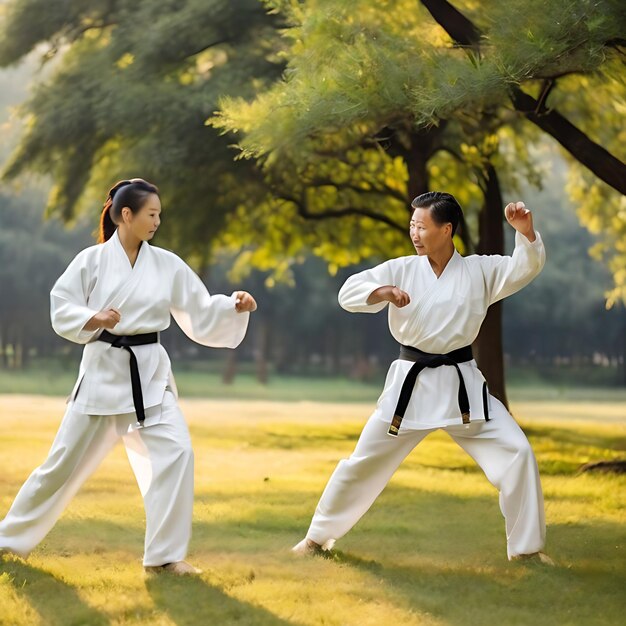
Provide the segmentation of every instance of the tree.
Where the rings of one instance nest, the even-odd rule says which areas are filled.
[[[51,176],[54,186],[48,201],[49,213],[67,218],[84,211],[97,216],[107,190],[117,179],[140,176],[160,183],[166,215],[173,216],[167,230],[168,242],[198,266],[206,264],[215,237],[247,186],[255,187],[257,175],[250,163],[234,162],[227,141],[205,123],[223,93],[253,94],[255,88],[276,77],[283,66],[275,60],[275,21],[256,0],[160,2],[153,0],[93,0],[69,4],[61,0],[16,0],[7,2],[0,41],[0,66],[12,65],[43,43],[43,59],[54,59],[56,65],[49,78],[38,85],[22,113],[30,121],[5,169],[6,178],[14,178],[29,169]]]
[[[226,132],[238,132],[242,157],[255,158],[264,171],[270,191],[264,202],[250,208],[261,227],[254,255],[285,261],[270,234],[288,220],[294,240],[308,246],[315,239],[323,242],[316,250],[335,265],[345,265],[385,247],[387,255],[408,253],[408,244],[402,241],[410,199],[432,187],[454,192],[469,211],[462,249],[488,253],[503,253],[502,186],[510,192],[524,178],[539,180],[524,144],[537,141],[544,132],[559,141],[572,157],[592,170],[605,183],[619,192],[625,192],[626,166],[551,105],[558,100],[561,87],[598,74],[617,94],[623,93],[612,77],[621,52],[624,17],[617,2],[540,2],[463,4],[464,14],[446,1],[390,0],[386,2],[319,0],[305,3],[284,0],[267,3],[289,19],[287,69],[282,80],[251,100],[224,98],[214,125]],[[478,357],[495,394],[504,399],[500,312],[498,306],[488,314],[478,342]],[[581,118],[597,111],[592,98],[582,95],[573,107]],[[299,247],[281,242],[293,260]],[[609,210],[615,220],[617,196],[614,192]],[[603,117],[604,124],[617,122],[613,116]]]
[[[585,79],[602,84],[605,92],[621,95],[617,71],[623,28],[619,3],[613,0],[542,3],[526,0],[512,7],[494,2],[459,4],[462,13],[443,1],[389,0],[378,2],[330,0],[213,1],[191,0],[165,4],[150,0],[89,0],[69,5],[61,0],[14,0],[7,2],[0,45],[0,65],[13,64],[41,42],[58,65],[23,110],[30,123],[6,171],[9,178],[32,168],[52,175],[56,187],[49,200],[50,211],[67,216],[79,210],[95,211],[107,186],[117,178],[140,174],[161,183],[165,206],[176,218],[167,230],[168,242],[201,268],[217,247],[237,253],[236,274],[258,267],[286,280],[310,249],[327,262],[332,273],[362,259],[411,252],[405,235],[408,201],[420,191],[437,186],[452,191],[469,211],[460,249],[498,252],[502,247],[501,194],[540,177],[525,146],[549,132],[602,181],[593,197],[609,197],[602,228],[622,226],[610,188],[624,180],[622,164],[611,154],[621,142],[603,143],[615,121],[614,116],[596,115],[602,122],[599,134],[583,125],[600,104],[583,88],[557,112],[552,105]],[[498,310],[488,315],[489,330],[477,350],[493,389],[504,398]],[[227,138],[205,125],[222,96],[228,96],[214,125],[224,132],[242,131],[242,156],[254,157],[260,168],[243,159],[233,162]],[[601,204],[597,200],[582,209],[596,214]],[[276,80],[287,61],[285,79]]]
[[[4,356],[1,365],[20,368],[27,364],[30,349],[38,349],[38,353],[49,352],[63,343],[50,331],[49,308],[49,293],[52,286],[73,256],[73,251],[87,245],[92,226],[81,224],[71,231],[66,230],[59,220],[42,221],[44,195],[38,191],[29,191],[18,198],[0,192],[0,294],[0,353]],[[9,345],[14,354],[10,363],[8,357]]]

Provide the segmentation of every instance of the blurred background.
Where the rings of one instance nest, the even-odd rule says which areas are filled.
[[[512,253],[513,231],[503,222],[502,209],[508,201],[523,200],[534,212],[536,227],[545,240],[549,262],[531,286],[491,310],[474,348],[494,394],[502,398],[623,398],[626,387],[626,215],[624,17],[620,3],[552,2],[455,2],[456,11],[448,2],[247,0],[103,1],[20,0],[0,2],[0,296],[0,393],[68,394],[76,375],[81,348],[56,337],[49,324],[49,289],[76,253],[91,244],[106,192],[120,178],[143,177],[160,187],[164,207],[162,225],[153,242],[186,258],[214,293],[246,288],[260,303],[243,345],[234,352],[196,347],[174,326],[163,335],[183,395],[325,400],[375,400],[398,348],[386,329],[386,315],[350,315],[339,308],[335,295],[348,275],[394,256],[411,254],[408,226],[410,199],[427,190],[451,191],[464,207],[466,222],[456,242],[461,253]]]

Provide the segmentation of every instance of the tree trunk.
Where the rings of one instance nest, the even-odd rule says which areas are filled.
[[[421,130],[412,134],[410,138],[410,144],[403,152],[404,159],[407,167],[408,177],[407,192],[409,205],[411,201],[416,197],[421,194],[429,191],[429,177],[427,165],[429,159],[432,155],[435,141],[440,132],[439,128],[433,127],[433,128]],[[408,209],[411,213],[410,205]]]
[[[20,342],[16,342],[14,346],[14,369],[19,370],[23,369],[23,346]]]
[[[222,376],[222,380],[223,384],[228,385],[232,384],[235,379],[237,371],[237,354],[235,350],[230,350],[227,352],[226,363],[223,372]]]
[[[502,304],[498,302],[490,307],[479,334],[473,346],[477,362],[487,381],[490,393],[500,400],[504,405],[508,407],[505,384],[502,332]],[[495,168],[489,163],[485,179],[486,184],[484,193],[485,203],[479,219],[479,242],[477,248],[477,254],[504,254],[503,204],[499,181]]]
[[[622,348],[621,352],[622,372],[621,384],[626,387],[626,303],[622,303],[621,307],[622,309],[623,324],[622,331]],[[619,367],[619,352],[618,350],[618,369]]]
[[[8,369],[7,341],[6,340],[7,335],[6,330],[3,323],[0,330],[0,368]]]
[[[270,325],[268,321],[264,320],[257,320],[257,344],[255,354],[257,381],[264,385],[268,383],[269,375],[268,356],[270,341]]]

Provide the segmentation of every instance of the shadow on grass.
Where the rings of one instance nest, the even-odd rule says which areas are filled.
[[[322,557],[339,565],[357,569],[372,575],[385,589],[385,596],[394,599],[394,604],[404,604],[439,617],[447,624],[457,626],[478,623],[486,625],[517,624],[565,624],[585,626],[622,623],[626,607],[626,598],[623,593],[625,567],[622,555],[626,544],[626,531],[622,525],[603,522],[588,524],[556,524],[549,527],[549,552],[556,557],[556,567],[549,567],[534,561],[512,562],[500,561],[488,553],[471,558],[454,559],[454,551],[443,550],[440,559],[434,560],[431,552],[410,554],[410,543],[402,550],[402,540],[398,538],[395,548],[385,547],[379,557],[374,560],[361,556],[358,550],[334,550]],[[375,551],[370,547],[366,552],[370,555]]]
[[[336,549],[323,552],[317,555],[318,558],[322,558],[339,564],[343,564],[355,567],[369,572],[373,574],[380,575],[383,570],[383,565],[378,561],[371,559],[365,559],[353,554]]]
[[[475,566],[451,564],[438,568],[429,562],[426,566],[396,566],[386,563],[375,566],[372,572],[372,562],[351,554],[339,552],[332,558],[340,563],[373,573],[385,589],[385,596],[393,600],[393,604],[404,604],[436,616],[450,625],[464,626],[476,623],[498,626],[505,624],[565,624],[585,626],[621,623],[625,609],[621,584],[609,572],[577,571],[562,567],[548,568],[539,564],[523,564],[511,563],[508,567],[486,572]]]
[[[337,581],[351,578],[350,569],[367,574],[367,580],[356,583],[352,593],[358,594],[375,584],[393,605],[430,614],[451,626],[518,624],[565,624],[586,626],[618,623],[626,610],[621,584],[624,574],[623,552],[626,532],[620,524],[596,521],[549,525],[548,550],[560,566],[554,568],[506,561],[504,526],[497,504],[497,494],[465,496],[422,492],[392,484],[358,525],[326,559],[338,566]],[[228,517],[194,523],[194,562],[203,567],[217,554],[240,567],[251,564],[262,572],[268,562],[288,579],[297,575],[302,562],[293,561],[287,550],[303,535],[318,497],[310,496],[310,508],[299,499],[297,513],[291,503],[298,500],[298,491],[281,491],[277,502],[273,493],[267,502],[251,491],[218,498],[233,505]],[[178,625],[203,624],[287,625],[291,623],[258,605],[237,599],[205,578],[179,578],[163,575],[147,578],[144,584],[157,609]],[[108,618],[85,604],[73,588],[44,571],[17,562],[0,563],[0,572],[8,572],[17,594],[24,596],[47,624],[109,624]],[[74,519],[61,522],[47,540],[47,550],[89,553],[108,550],[126,553],[130,560],[141,557],[143,525],[138,517],[136,525],[120,524],[102,519]],[[318,569],[313,561],[306,565],[306,585],[315,585]]]
[[[195,624],[217,624],[227,626],[232,624],[262,626],[285,626],[293,624],[278,617],[261,607],[232,598],[219,589],[199,577],[178,577],[166,574],[160,574],[146,578],[146,588],[157,608],[167,614],[172,621],[180,626]]]
[[[41,617],[41,623],[47,626],[68,626],[72,624],[95,626],[110,624],[109,618],[85,603],[74,588],[43,569],[37,568],[18,560],[7,559],[0,561],[0,573],[7,575],[17,595],[25,598],[29,604]]]
[[[144,544],[145,522],[139,510],[136,519],[136,525],[125,522],[114,522],[105,518],[61,519],[46,538],[46,552],[60,554],[64,556],[75,554],[103,554],[117,552],[128,555],[129,559],[140,562],[143,554]]]
[[[616,427],[615,432],[609,435],[601,434],[590,434],[589,429],[581,430],[577,430],[575,423],[571,428],[567,428],[550,425],[544,425],[524,423],[523,429],[527,437],[533,442],[539,443],[545,441],[555,444],[567,444],[573,448],[578,447],[582,447],[584,451],[590,448],[621,450],[626,449],[626,438]]]

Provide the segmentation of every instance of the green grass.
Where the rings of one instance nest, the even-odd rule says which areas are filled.
[[[287,549],[303,536],[320,493],[338,460],[350,454],[372,404],[191,400],[180,402],[190,424],[196,456],[196,490],[193,538],[189,560],[206,571],[199,579],[143,578],[141,560],[144,522],[142,504],[122,448],[118,447],[79,493],[52,532],[27,560],[0,560],[0,624],[23,625],[121,624],[316,625],[583,625],[621,624],[626,607],[623,593],[625,528],[624,499],[626,477],[611,475],[576,474],[579,466],[586,461],[624,457],[626,438],[623,406],[616,404],[517,403],[512,408],[531,438],[543,477],[548,527],[548,550],[559,565],[555,568],[507,562],[503,524],[494,490],[473,463],[443,432],[429,436],[407,459],[373,507],[327,559],[294,560]],[[53,397],[0,395],[0,512],[5,512],[28,473],[46,456],[64,407],[62,399]]]
[[[233,384],[224,385],[221,374],[213,371],[197,371],[192,368],[182,368],[175,370],[175,379],[181,395],[185,397],[290,401],[304,399],[314,401],[349,402],[374,401],[380,393],[383,380],[375,384],[362,383],[345,378],[316,378],[292,376],[272,376],[266,385],[259,383],[251,373],[238,374]],[[78,372],[78,363],[68,366],[34,366],[24,370],[0,370],[0,394],[33,394],[55,396],[68,395],[73,388]]]
[[[384,372],[373,382],[360,382],[344,377],[316,377],[272,375],[267,385],[259,384],[247,365],[231,385],[223,385],[218,363],[187,363],[175,368],[175,375],[181,397],[248,400],[347,402],[374,402],[380,394],[384,381]],[[538,401],[561,402],[587,401],[617,403],[622,402],[626,404],[626,387],[603,387],[561,382],[551,382],[533,375],[526,375],[514,370],[507,388],[507,393],[512,401]],[[73,387],[78,371],[78,362],[67,360],[44,363],[37,363],[25,370],[0,370],[0,394],[33,394],[55,396],[68,395]]]

